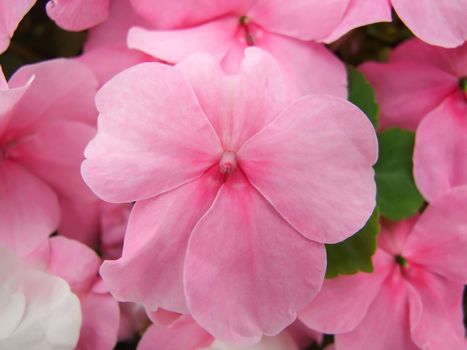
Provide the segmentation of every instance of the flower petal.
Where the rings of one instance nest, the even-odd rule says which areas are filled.
[[[9,0],[0,0],[0,54],[4,52],[8,48],[11,38],[19,23],[24,16],[32,7],[35,4],[36,0],[15,0],[13,3]]]
[[[227,75],[213,58],[207,55],[195,55],[176,66],[188,79],[203,109],[220,138],[225,150],[236,151],[249,138],[273,120],[283,109],[290,98],[288,88],[277,62],[266,52],[257,48],[248,48],[245,53],[245,58],[242,62],[239,73],[235,75]]]
[[[451,97],[444,101],[442,105],[426,116],[417,129],[413,160],[414,164],[414,176],[417,186],[424,197],[430,202],[447,193],[451,188],[467,185],[467,105],[460,94]]]
[[[414,289],[409,295],[409,299],[411,308],[411,332],[414,342],[422,349],[432,349],[461,350],[467,348],[467,340],[464,335],[462,307],[462,298],[464,286],[460,284],[451,282],[443,278],[420,269],[415,270],[411,268],[411,274],[409,280]]]
[[[45,7],[48,15],[57,25],[66,30],[73,31],[81,31],[94,26],[106,20],[109,14],[109,0],[50,0]]]
[[[275,335],[295,320],[298,312],[311,301],[320,288],[324,277],[326,260],[324,246],[305,239],[288,224],[246,180],[240,171],[235,171],[222,187],[214,204],[195,227],[190,238],[185,264],[184,281],[188,305],[194,319],[210,333],[222,341],[240,345],[258,343],[262,334]]]
[[[274,121],[244,144],[238,153],[238,162],[248,179],[268,200],[285,219],[304,236],[318,242],[333,243],[341,241],[353,234],[363,227],[374,209],[376,191],[372,166],[377,159],[377,142],[374,130],[368,118],[356,107],[344,100],[328,96],[306,96],[293,103]]]
[[[415,2],[411,0],[391,0],[393,6],[398,15],[414,34],[431,45],[446,47],[455,47],[461,45],[467,38],[467,29],[465,25],[465,18],[467,18],[467,7],[464,0],[424,0]]]
[[[4,244],[13,249],[20,255],[25,255],[31,252],[41,244],[57,228],[60,218],[60,210],[58,200],[55,194],[50,187],[30,173],[22,167],[8,160],[3,160],[0,164],[0,197],[1,201],[0,220],[0,240]]]
[[[200,178],[169,192],[149,200],[137,202],[131,213],[126,234],[122,258],[116,261],[105,261],[101,269],[101,273],[107,285],[116,298],[122,301],[133,301],[142,303],[150,310],[154,310],[158,307],[162,307],[168,310],[183,313],[188,313],[183,288],[183,269],[188,240],[193,227],[209,208],[216,195],[222,180],[218,168],[214,167]]]
[[[165,31],[159,30],[149,30],[139,27],[131,28],[128,34],[128,47],[142,51],[158,59],[172,63],[177,63],[192,54],[202,52],[208,53],[220,60],[225,54],[230,46],[232,45],[234,36],[238,26],[238,19],[232,16],[229,16],[194,27],[186,29],[170,30]]]
[[[121,73],[108,82],[99,92],[96,98],[97,107],[100,111],[98,133],[85,150],[86,159],[82,166],[82,174],[87,184],[103,199],[110,202],[128,202],[149,198],[179,186],[202,175],[205,170],[218,161],[221,150],[218,138],[198,103],[189,85],[179,71],[172,67],[156,63],[143,63]]]
[[[409,315],[409,295],[407,288],[399,270],[395,270],[392,274],[388,276],[377,296],[369,308],[364,319],[355,329],[348,333],[340,334],[336,335],[335,339],[336,349],[360,350],[364,349],[381,350],[392,349],[419,350],[411,338],[410,332]]]
[[[406,243],[403,254],[410,262],[422,267],[427,270],[436,273],[460,284],[467,284],[467,270],[459,267],[466,265],[467,240],[467,217],[464,210],[467,206],[467,186],[463,186],[452,190],[429,205],[420,217]]]
[[[381,250],[378,250],[373,258],[375,271],[371,273],[360,272],[354,275],[344,275],[330,279],[326,279],[321,290],[316,297],[311,303],[300,315],[300,320],[311,329],[330,334],[333,333],[345,333],[351,331],[357,327],[365,317],[371,304],[377,296],[388,273],[393,259]]]

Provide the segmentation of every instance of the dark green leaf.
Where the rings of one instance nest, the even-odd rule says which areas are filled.
[[[373,267],[371,258],[376,249],[376,237],[380,229],[378,210],[375,209],[365,226],[357,233],[344,241],[337,244],[326,244],[327,258],[327,263],[326,278],[332,278],[344,274],[353,274],[360,271],[373,272]]]
[[[347,66],[348,80],[348,100],[360,108],[368,117],[376,129],[378,128],[379,124],[378,116],[379,110],[378,104],[377,104],[373,87],[372,87],[368,81],[360,71],[355,68],[351,66]]]
[[[382,215],[392,220],[399,220],[413,216],[423,205],[424,201],[415,184],[412,173],[413,165],[412,159],[415,140],[415,136],[414,132],[393,128],[379,134],[379,159],[375,166],[377,189],[377,202]]]

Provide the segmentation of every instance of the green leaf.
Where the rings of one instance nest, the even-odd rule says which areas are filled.
[[[326,244],[327,262],[326,278],[332,278],[344,274],[354,274],[360,271],[369,272],[373,272],[373,267],[371,258],[376,249],[376,237],[380,230],[379,217],[379,213],[377,209],[375,210],[363,228],[354,235],[340,243],[336,244]]]
[[[360,108],[368,117],[376,129],[377,129],[379,125],[379,121],[378,117],[379,109],[378,105],[376,101],[375,93],[373,88],[368,81],[360,71],[355,68],[351,66],[347,66],[348,80],[348,100]]]
[[[377,190],[377,203],[382,215],[392,220],[399,220],[413,216],[423,206],[424,201],[415,184],[412,173],[413,165],[412,159],[415,140],[415,133],[408,131],[395,128],[389,129],[378,135],[379,147],[379,159],[375,166]]]

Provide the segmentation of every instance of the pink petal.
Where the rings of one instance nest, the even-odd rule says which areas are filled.
[[[63,59],[57,59],[21,67],[11,78],[9,82],[11,88],[23,86],[34,76],[33,80],[29,88],[15,108],[15,115],[10,124],[10,129],[22,135],[29,134],[51,122],[64,119],[84,122],[90,124],[95,124],[97,114],[94,104],[94,98],[97,87],[97,81],[89,69],[76,61]]]
[[[195,225],[208,209],[214,200],[222,180],[218,168],[214,167],[203,176],[176,189],[152,199],[137,202],[132,211],[128,225],[122,258],[116,261],[106,261],[101,268],[101,273],[107,285],[116,298],[122,301],[132,301],[142,303],[150,310],[154,310],[158,307],[162,307],[168,310],[183,313],[188,313],[186,304],[182,278],[187,244],[190,233]]]
[[[20,255],[25,255],[31,252],[43,242],[57,228],[60,217],[60,210],[58,200],[54,192],[43,182],[30,173],[22,167],[8,160],[3,160],[0,165],[0,196],[1,200],[0,221],[0,239],[2,243],[13,249]]]
[[[345,333],[351,331],[357,327],[365,317],[370,306],[377,296],[381,289],[384,281],[390,270],[393,258],[381,250],[377,250],[376,254],[373,259],[375,271],[372,273],[367,273],[361,272],[354,275],[345,276],[341,276],[331,279],[326,279],[321,290],[316,297],[311,303],[300,315],[300,320],[306,325],[312,329],[325,333]]]
[[[176,66],[188,79],[203,109],[220,138],[224,149],[235,151],[249,138],[255,134],[274,119],[282,111],[289,99],[289,93],[286,82],[276,61],[266,52],[257,48],[248,48],[245,53],[245,58],[242,62],[239,73],[235,75],[227,75],[213,58],[207,55],[195,55]]]
[[[411,314],[411,332],[413,340],[421,349],[460,350],[467,348],[467,340],[464,335],[462,305],[463,285],[451,282],[441,277],[419,269],[415,270],[411,268],[410,282],[415,289],[410,296]]]
[[[321,287],[325,270],[325,255],[324,246],[305,239],[284,220],[245,179],[241,172],[237,171],[230,176],[221,189],[215,202],[195,227],[190,238],[185,264],[184,283],[189,308],[195,320],[210,333],[220,340],[239,345],[252,344],[259,341],[262,334],[275,335],[296,319],[296,315],[310,302]]]
[[[84,293],[90,290],[97,277],[97,273],[101,262],[99,258],[93,250],[78,241],[71,240],[64,237],[57,236],[50,239],[50,249],[49,264],[48,268],[49,272],[66,280],[74,292],[79,293]]]
[[[327,43],[333,42],[341,37],[351,30],[358,27],[369,24],[379,22],[392,22],[391,9],[391,5],[389,0],[350,0],[344,15],[339,24],[330,35],[327,36],[323,41]]]
[[[198,177],[208,168],[217,161],[221,150],[218,138],[205,116],[186,80],[175,68],[156,63],[143,63],[119,74],[104,86],[99,92],[96,98],[96,103],[100,112],[98,133],[85,150],[86,159],[82,166],[82,174],[87,184],[102,198],[110,202],[129,202],[152,197],[181,185]]]
[[[411,0],[391,0],[392,4],[398,15],[411,30],[417,36],[428,43],[432,45],[447,47],[455,47],[461,45],[467,38],[467,29],[465,25],[465,18],[467,18],[467,7],[464,0],[425,0],[415,2]]]
[[[130,0],[137,13],[156,25],[159,28],[178,28],[191,26],[212,19],[220,17],[225,14],[234,12],[240,16],[244,14],[249,5],[250,0],[218,0],[214,1],[210,0],[159,0],[156,2],[152,0]]]
[[[100,85],[104,84],[117,74],[126,69],[139,63],[153,61],[153,58],[141,52],[133,50],[129,50],[124,44],[118,45],[108,45],[87,51],[76,60],[88,66],[93,72],[98,80]],[[111,61],[108,57],[112,57]]]
[[[425,269],[443,276],[453,281],[463,284],[467,284],[467,271],[459,266],[465,266],[467,261],[466,255],[467,249],[467,217],[464,210],[467,206],[467,186],[455,189],[451,190],[448,194],[438,199],[430,204],[420,217],[407,241],[403,254],[410,262]]]
[[[10,41],[10,39],[13,35],[19,23],[24,16],[32,7],[35,4],[36,0],[16,0],[12,2],[11,0],[0,0],[0,54],[4,52],[8,48]]]
[[[4,77],[0,67],[0,130],[0,142],[5,142],[5,139],[8,138],[8,130],[10,121],[14,114],[14,110],[17,103],[21,100],[28,89],[32,82],[32,81],[27,82],[24,86],[19,87],[10,89]]]
[[[381,350],[394,349],[415,350],[419,350],[411,338],[410,332],[409,315],[409,298],[407,288],[399,270],[394,270],[394,272],[387,278],[377,296],[370,306],[364,319],[355,329],[348,333],[342,334],[338,334],[335,338],[336,349],[360,350],[364,349]]]
[[[109,14],[109,0],[50,0],[46,6],[46,10],[49,17],[59,26],[66,30],[75,31],[81,31],[94,26],[106,20]]]
[[[164,31],[158,30],[152,31],[139,27],[135,27],[130,30],[128,36],[128,47],[132,49],[137,49],[164,61],[172,63],[176,63],[195,53],[204,52],[211,54],[220,60],[224,56],[228,49],[233,43],[233,39],[238,27],[238,18],[232,16],[228,16],[194,27],[186,29],[170,30]]]
[[[328,94],[345,98],[347,97],[347,76],[345,68],[341,61],[322,45],[312,42],[305,42],[278,35],[268,35],[257,45],[268,51],[276,58],[283,68],[285,72],[285,76],[291,80],[291,88],[297,89],[297,97],[312,93],[321,94]]]
[[[459,186],[467,185],[467,106],[460,93],[448,99],[440,106],[424,118],[417,130],[413,160],[414,164],[414,177],[418,188],[425,198],[430,202],[443,195],[453,188]]]
[[[23,140],[17,145],[11,148],[10,153],[10,157],[47,183],[61,196],[69,200],[86,202],[95,201],[96,197],[89,189],[82,179],[80,172],[80,166],[84,157],[83,155],[85,147],[95,134],[95,128],[83,123],[70,121],[68,122],[57,122],[52,125],[43,127],[34,134]]]
[[[154,350],[156,345],[158,350],[197,350],[212,343],[213,339],[210,335],[193,321],[188,315],[177,320],[171,327],[165,328],[154,324],[147,329],[138,345],[138,350]]]
[[[290,224],[306,237],[319,242],[332,243],[341,241],[358,231],[364,225],[374,209],[376,191],[372,166],[377,159],[377,142],[373,127],[366,116],[357,108],[344,100],[328,96],[307,96],[291,104],[278,118],[244,144],[238,153],[238,163],[249,180]]]
[[[408,219],[396,222],[388,220],[381,218],[381,229],[377,237],[378,243],[378,247],[385,251],[387,253],[393,256],[401,255],[404,250],[406,242],[413,229],[414,226],[419,219],[419,215],[416,215]]]
[[[271,32],[292,37],[303,40],[316,40],[324,38],[328,35],[336,28],[345,12],[350,0],[330,0],[326,1],[316,0],[296,0],[287,2],[279,0],[259,0],[254,2],[253,6],[248,12],[248,16],[254,21]]]
[[[90,293],[81,297],[80,299],[83,316],[83,323],[81,328],[80,337],[76,350],[112,350],[116,346],[120,319],[118,304],[109,294],[100,294]]]
[[[458,87],[458,78],[430,64],[424,64],[420,62],[404,61],[398,61],[384,64],[380,63],[366,63],[361,66],[361,69],[375,89],[377,100],[381,109],[381,128],[397,127],[415,130],[419,123],[426,114],[435,108]]]

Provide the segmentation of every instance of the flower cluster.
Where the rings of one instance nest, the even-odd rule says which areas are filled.
[[[123,344],[138,350],[302,350],[315,348],[345,350],[460,350],[467,349],[462,302],[467,276],[467,2],[463,0],[289,0],[48,0],[45,6],[35,0],[0,0],[0,54],[16,49],[14,33],[25,14],[38,9],[65,31],[88,31],[79,54],[68,58],[59,57],[23,65],[7,79],[0,68],[0,349],[111,350]],[[353,33],[362,33],[392,19],[387,28],[403,27],[406,37],[387,46],[377,63],[364,55],[357,70],[339,49],[345,45],[358,52],[363,50]]]

